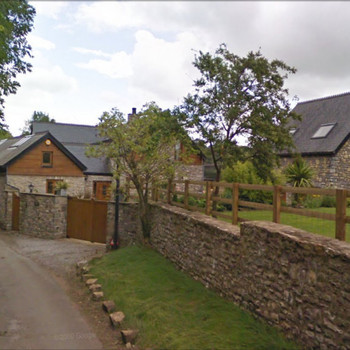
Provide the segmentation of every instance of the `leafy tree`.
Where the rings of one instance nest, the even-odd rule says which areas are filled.
[[[10,138],[12,137],[12,135],[6,128],[2,128],[1,130],[0,128],[0,140]]]
[[[31,119],[25,121],[25,126],[22,130],[22,135],[27,135],[31,134],[33,122],[45,122],[54,123],[56,122],[55,119],[51,119],[49,116],[49,114],[41,111],[34,111],[34,112]]]
[[[31,57],[31,48],[27,41],[26,36],[32,29],[35,10],[26,0],[2,0],[0,3],[0,121],[0,126],[4,127],[4,97],[16,93],[17,89],[20,85],[15,79],[18,73],[25,73],[31,71],[31,65],[23,60],[28,56]]]
[[[265,180],[269,177],[271,168],[279,161],[276,153],[280,150],[292,148],[293,144],[288,125],[291,119],[300,119],[297,115],[291,112],[288,98],[288,91],[284,86],[284,82],[288,75],[295,73],[296,69],[279,60],[270,61],[262,55],[260,51],[248,53],[247,57],[240,57],[228,51],[226,45],[222,44],[216,51],[214,55],[200,51],[193,64],[201,72],[201,77],[194,81],[195,93],[186,97],[182,105],[176,109],[180,120],[186,128],[200,139],[203,145],[209,148],[211,157],[216,170],[216,181],[220,181],[222,169],[226,166],[232,166],[240,159],[250,159],[258,171],[258,175]],[[239,145],[242,139],[246,140],[246,148]]]
[[[144,238],[148,239],[150,235],[150,225],[149,216],[148,199],[150,184],[157,183],[174,175],[175,169],[177,163],[172,160],[174,153],[175,144],[179,141],[184,134],[178,123],[176,118],[171,114],[169,110],[162,111],[155,103],[150,103],[145,105],[139,114],[133,115],[128,122],[117,108],[113,108],[110,112],[104,112],[100,118],[100,122],[98,126],[100,135],[107,140],[96,146],[89,149],[89,156],[106,156],[110,158],[114,167],[114,173],[117,178],[124,176],[130,179],[136,189],[139,199],[139,210]]]

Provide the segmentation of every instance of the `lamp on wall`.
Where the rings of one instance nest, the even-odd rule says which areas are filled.
[[[29,192],[32,193],[33,193],[34,186],[31,182],[28,187],[29,187]]]

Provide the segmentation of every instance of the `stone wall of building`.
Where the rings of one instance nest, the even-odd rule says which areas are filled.
[[[7,183],[12,186],[18,188],[20,192],[25,193],[29,193],[29,185],[31,184],[34,186],[33,193],[45,194],[47,190],[46,187],[46,180],[52,179],[57,180],[63,180],[68,183],[67,195],[74,196],[83,197],[85,192],[85,182],[84,177],[77,177],[55,176],[31,176],[11,175],[7,175]]]
[[[180,165],[176,172],[175,179],[179,180],[202,181],[203,181],[204,177],[204,169],[203,165],[189,165],[183,164],[181,165]],[[205,190],[205,186],[201,185],[191,185],[189,189],[190,192],[201,193]],[[184,191],[184,184],[176,184],[176,190],[179,191]]]
[[[93,175],[88,175],[86,180],[85,183],[85,198],[91,198],[93,194],[93,185],[94,181],[111,181],[113,184],[113,177],[111,176]]]
[[[151,243],[153,247],[194,278],[209,288],[280,329],[289,337],[309,348],[320,349],[350,349],[350,319],[347,314],[350,304],[350,247],[348,243],[305,232],[291,227],[265,222],[257,222],[243,223],[240,228],[202,215],[166,205],[152,204],[152,226]]]
[[[58,196],[47,194],[36,194],[20,193],[20,219],[19,228],[22,233],[33,236],[43,238],[61,238],[66,237],[67,213],[67,196]]]
[[[324,188],[328,187],[341,188],[350,188],[350,140],[348,140],[335,155],[321,156],[303,156],[303,158],[314,171],[313,182],[313,186]],[[293,158],[283,157],[285,158],[281,158],[281,168],[284,168],[293,161]]]

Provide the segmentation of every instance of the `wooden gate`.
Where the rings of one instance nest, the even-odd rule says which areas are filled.
[[[13,193],[12,196],[12,230],[19,231],[19,225],[20,207],[20,197],[15,193]]]
[[[93,242],[106,243],[107,219],[107,208],[108,202],[98,201],[93,199],[85,200],[87,199],[68,198],[67,221],[67,237],[90,241]]]

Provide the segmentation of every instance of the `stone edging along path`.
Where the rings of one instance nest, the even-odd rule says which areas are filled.
[[[93,302],[102,302],[102,311],[109,315],[110,322],[112,327],[117,331],[116,336],[117,337],[122,340],[125,349],[129,349],[140,350],[135,344],[139,331],[135,329],[123,329],[123,323],[125,316],[122,311],[118,311],[114,302],[110,300],[104,300],[104,295],[101,284],[99,284],[97,279],[91,274],[89,269],[87,260],[83,260],[76,264],[76,268],[77,276],[81,276],[81,281],[83,281],[91,293],[91,298]]]

